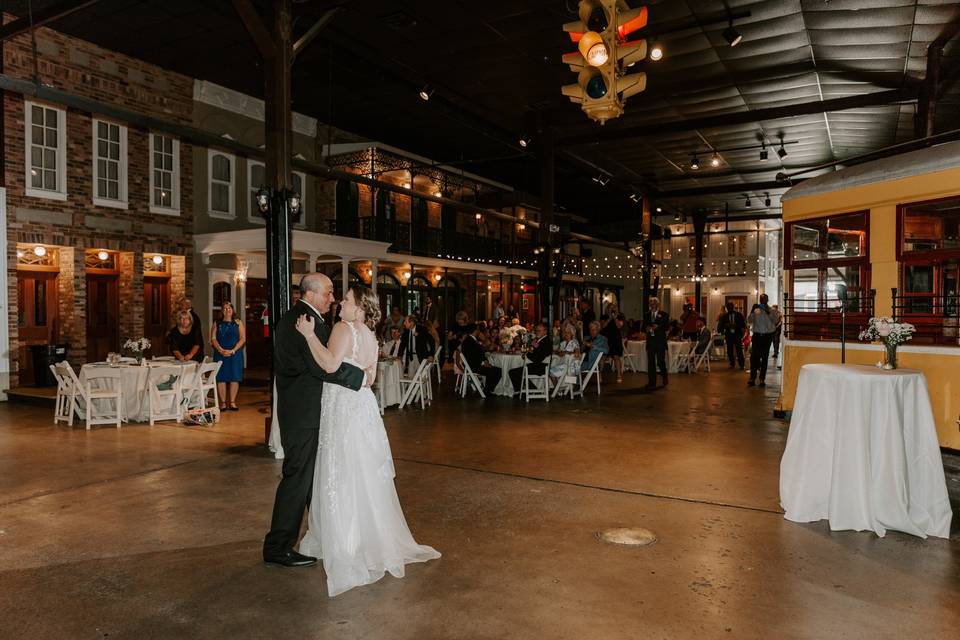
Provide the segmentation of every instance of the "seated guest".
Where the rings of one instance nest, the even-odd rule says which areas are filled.
[[[570,324],[563,326],[563,338],[559,345],[555,350],[555,354],[562,357],[558,360],[555,360],[550,370],[550,376],[555,380],[564,374],[566,367],[566,363],[564,359],[567,356],[578,357],[580,354],[580,346],[578,341],[576,340],[574,328]]]
[[[201,349],[202,337],[194,324],[192,314],[187,310],[182,310],[177,313],[177,325],[171,329],[167,336],[167,340],[170,352],[177,360],[185,362],[192,360],[199,362],[203,362],[203,355]]]
[[[681,341],[683,338],[682,324],[677,320],[675,319],[670,321],[667,336],[668,341]]]
[[[390,339],[385,342],[384,343],[381,348],[381,353],[384,357],[393,358],[398,358],[401,342],[401,329],[397,327],[390,327]]]
[[[702,317],[698,319],[697,326],[698,328],[695,339],[696,343],[694,350],[695,354],[701,354],[708,349],[709,349],[713,339],[713,332],[707,327],[705,318]]]
[[[398,356],[403,364],[403,369],[408,377],[416,373],[421,361],[432,358],[435,351],[435,343],[432,336],[427,327],[418,322],[416,316],[410,315],[404,321],[404,327],[398,352]]]
[[[609,345],[605,336],[600,335],[600,323],[597,321],[592,321],[589,325],[589,336],[584,341],[584,348],[588,350],[581,371],[588,372],[599,357],[609,352]]]
[[[390,338],[391,330],[395,328],[402,332],[405,319],[400,310],[400,306],[393,306],[390,315],[385,318],[383,325],[383,336],[385,340]]]
[[[492,394],[500,380],[502,373],[500,368],[490,366],[485,360],[485,353],[480,341],[480,327],[476,326],[472,332],[466,336],[460,347],[463,356],[474,374],[486,376],[485,392],[488,397]]]
[[[535,337],[531,345],[531,351],[524,356],[528,373],[532,375],[543,375],[546,370],[547,363],[543,361],[550,357],[552,352],[552,342],[547,336],[547,329],[545,324],[539,322],[534,329]],[[518,367],[510,370],[509,374],[515,393],[520,392],[522,381],[523,367]]]
[[[553,325],[551,331],[551,339],[555,350],[563,340],[563,323],[559,318],[554,320]]]
[[[642,322],[635,320],[633,320],[628,323],[629,325],[628,340],[635,341],[645,340],[646,336],[642,328]]]

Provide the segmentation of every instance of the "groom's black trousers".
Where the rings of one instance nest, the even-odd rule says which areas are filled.
[[[319,429],[288,429],[280,432],[284,455],[282,470],[282,478],[277,489],[272,518],[271,529],[265,538],[263,551],[265,556],[284,553],[292,549],[297,542],[305,507],[310,503],[318,445]]]

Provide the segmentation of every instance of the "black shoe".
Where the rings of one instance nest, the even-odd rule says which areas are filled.
[[[656,384],[648,384],[644,386],[644,390],[653,391],[657,388]]]
[[[732,363],[729,364],[729,369],[734,369],[735,367],[736,366]]]
[[[749,379],[746,385],[751,387],[755,386],[755,382],[753,379]]]
[[[766,386],[765,381],[761,380],[760,382],[759,380],[759,387],[764,387]]]
[[[264,562],[269,565],[288,567],[308,567],[317,564],[317,558],[301,554],[293,550],[278,554],[264,554]]]

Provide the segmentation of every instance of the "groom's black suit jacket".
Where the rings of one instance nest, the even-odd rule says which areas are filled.
[[[319,429],[321,410],[323,382],[330,382],[355,390],[361,389],[364,378],[364,370],[344,362],[336,373],[329,374],[316,362],[303,335],[296,328],[296,321],[303,313],[312,316],[315,321],[315,333],[323,344],[327,344],[331,330],[329,325],[308,305],[299,300],[292,308],[279,319],[276,326],[273,348],[274,368],[277,391],[277,403],[278,421],[281,431],[295,429]]]

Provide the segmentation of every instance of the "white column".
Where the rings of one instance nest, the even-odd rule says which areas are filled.
[[[342,291],[344,296],[348,288],[349,278],[349,257],[341,257],[342,271]]]
[[[378,265],[378,258],[371,258],[371,288],[374,294],[378,293],[377,292]]]
[[[317,254],[309,253],[308,252],[307,257],[306,273],[316,273],[316,263],[319,256]]]

